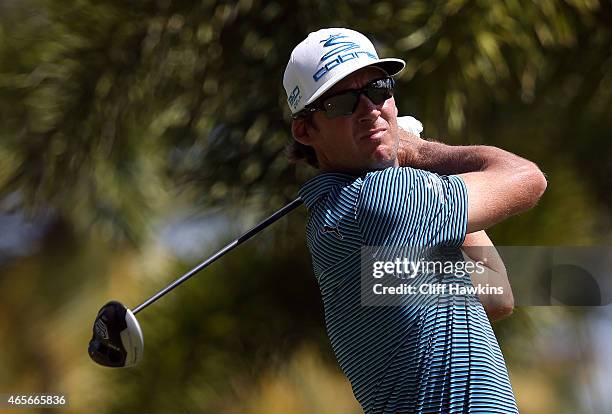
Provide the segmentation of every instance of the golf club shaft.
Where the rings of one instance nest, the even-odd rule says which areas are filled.
[[[133,314],[136,314],[150,305],[166,294],[215,261],[237,246],[246,241],[259,232],[298,207],[303,203],[299,197],[285,206],[227,245],[207,259],[186,273],[166,287],[148,299],[133,310]]]

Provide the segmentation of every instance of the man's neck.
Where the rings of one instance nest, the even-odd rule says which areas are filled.
[[[396,157],[392,165],[386,166],[382,165],[377,167],[376,166],[360,168],[351,168],[335,165],[330,165],[323,162],[320,163],[320,171],[324,173],[328,172],[331,173],[342,173],[351,175],[356,176],[361,176],[373,171],[382,170],[391,167],[400,167],[399,161]]]

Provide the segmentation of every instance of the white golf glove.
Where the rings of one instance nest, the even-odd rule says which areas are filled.
[[[415,118],[411,116],[402,116],[397,118],[397,122],[398,126],[404,130],[412,133],[419,137],[423,130],[423,126],[421,122]]]

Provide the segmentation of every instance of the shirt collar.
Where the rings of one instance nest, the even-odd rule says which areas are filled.
[[[328,173],[323,173],[316,176],[302,185],[298,193],[306,206],[309,210],[319,197],[323,196],[330,191],[332,188],[345,185],[354,181],[358,177],[349,174],[332,172]]]

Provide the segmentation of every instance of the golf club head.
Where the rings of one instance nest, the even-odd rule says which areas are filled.
[[[110,301],[100,309],[93,325],[93,336],[89,343],[88,352],[92,360],[101,365],[109,367],[129,367],[137,364],[142,358],[144,344],[142,332],[138,322],[134,315],[127,307],[116,301]]]

